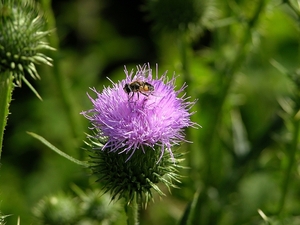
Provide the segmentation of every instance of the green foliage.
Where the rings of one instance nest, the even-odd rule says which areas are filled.
[[[10,114],[4,138],[0,175],[0,209],[4,215],[12,215],[5,218],[6,224],[17,224],[17,216],[21,217],[21,224],[33,224],[32,210],[40,200],[58,193],[67,193],[73,182],[82,190],[96,189],[103,184],[95,175],[87,176],[88,171],[60,157],[25,132],[30,131],[40,134],[60,149],[77,159],[87,160],[89,152],[84,150],[84,133],[90,133],[87,122],[79,113],[92,107],[85,94],[91,92],[88,87],[94,87],[101,92],[103,86],[111,85],[107,77],[114,81],[122,79],[124,64],[129,70],[139,63],[150,62],[153,67],[158,62],[158,70],[182,75],[177,79],[177,88],[187,81],[187,94],[198,101],[192,111],[197,111],[191,119],[202,125],[201,129],[187,131],[188,139],[194,143],[181,145],[176,151],[186,153],[182,165],[190,168],[182,172],[183,177],[178,189],[171,188],[171,195],[162,184],[157,186],[168,196],[161,197],[153,192],[154,203],[150,202],[147,208],[140,211],[140,222],[144,225],[156,224],[171,225],[175,224],[210,225],[299,224],[300,207],[299,198],[299,128],[300,119],[299,68],[299,25],[300,11],[294,1],[254,1],[238,0],[226,1],[216,0],[198,11],[197,17],[183,18],[188,32],[170,33],[163,28],[158,35],[154,27],[165,28],[163,15],[144,10],[148,3],[139,2],[107,1],[88,0],[84,1],[53,1],[51,8],[41,1],[45,14],[50,15],[53,9],[56,29],[51,38],[56,35],[61,49],[54,53],[54,69],[38,66],[42,81],[32,83],[45,101],[41,103],[25,89],[15,88],[10,108]],[[89,207],[100,199],[91,197],[82,200],[91,193],[85,190],[82,195],[67,197],[73,207],[82,206],[86,213],[94,212],[84,219],[94,225],[100,214]],[[202,30],[195,35],[190,28],[189,21]],[[122,221],[116,220],[112,224],[125,224],[121,214]],[[169,12],[168,17],[181,18]],[[178,27],[172,23],[172,30]]]
[[[41,199],[33,209],[33,213],[36,218],[35,224],[40,224],[57,225],[62,224],[64,225],[69,224],[86,225],[107,224],[107,225],[112,224],[117,221],[121,215],[120,211],[121,207],[118,203],[111,203],[109,196],[103,194],[98,190],[90,190],[84,191],[77,187],[73,185],[73,188],[77,195],[71,194],[60,193]]]
[[[149,0],[147,6],[147,10],[149,11],[150,19],[154,20],[154,24],[159,31],[172,32],[177,32],[181,30],[186,31],[189,27],[199,23],[203,14],[205,5],[204,1],[200,1],[190,0],[186,1],[182,0],[174,0],[176,1],[168,0]]]

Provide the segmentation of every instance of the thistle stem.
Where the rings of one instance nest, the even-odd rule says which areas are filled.
[[[4,132],[7,121],[8,116],[9,112],[9,106],[11,101],[13,86],[13,77],[9,71],[3,72],[5,73],[0,74],[0,158],[1,160],[1,156],[3,141]]]
[[[190,70],[189,60],[188,55],[188,51],[190,48],[190,46],[187,40],[187,38],[184,32],[181,32],[180,36],[179,34],[179,48],[182,66],[182,71],[184,79],[184,82],[189,85],[192,85],[193,82],[191,77]],[[186,138],[187,140],[191,140],[191,131],[188,127],[185,132],[186,134]],[[191,165],[192,165],[192,158],[195,156],[192,154],[188,154],[188,164]],[[187,150],[185,151],[193,153],[191,145],[186,145]],[[186,92],[188,96],[193,96],[189,92],[190,89],[187,89]]]
[[[135,195],[134,199],[128,204],[129,203],[125,203],[125,212],[127,215],[127,225],[139,225],[138,216],[138,205],[136,195]]]
[[[60,65],[60,61],[59,57],[57,53],[58,52],[59,48],[59,39],[56,32],[53,32],[49,39],[50,45],[54,47],[57,51],[57,52],[53,52],[49,53],[53,61],[53,76],[51,76],[53,82],[57,85],[58,91],[61,97],[60,99],[66,112],[67,113],[72,134],[75,139],[77,145],[82,139],[83,134],[82,130],[83,130],[81,122],[79,118],[79,112],[75,110],[75,103],[70,90],[68,81],[65,77],[61,72]],[[54,14],[52,10],[51,4],[51,0],[42,0],[41,3],[43,7],[46,14],[48,20],[47,25],[48,30],[54,29],[56,27]]]
[[[281,196],[279,202],[277,214],[281,213],[284,207],[288,190],[288,188],[291,182],[291,176],[295,162],[296,158],[296,154],[298,147],[299,142],[300,124],[299,112],[297,110],[296,112],[292,119],[293,125],[293,138],[289,148],[286,149],[288,154],[288,164],[286,168],[285,175],[282,182],[283,185],[282,188]]]
[[[188,84],[192,82],[191,76],[190,73],[189,65],[188,60],[188,53],[189,47],[190,47],[185,34],[182,32],[180,36],[179,44],[180,48],[180,54],[181,58],[182,68],[184,75],[185,82]]]
[[[205,153],[206,169],[204,180],[206,185],[203,191],[199,195],[195,197],[194,202],[195,206],[191,209],[189,218],[190,224],[212,224],[216,224],[217,220],[211,223],[211,220],[216,220],[220,217],[221,210],[217,210],[216,212],[209,212],[207,217],[207,221],[201,223],[201,212],[204,205],[208,200],[206,199],[207,187],[209,187],[214,179],[213,176],[218,173],[219,167],[214,167],[211,162],[215,162],[219,157],[214,148],[215,140],[217,137],[217,128],[222,116],[223,108],[232,84],[236,74],[246,57],[247,52],[248,48],[248,44],[251,40],[253,30],[256,26],[260,15],[264,8],[265,4],[265,0],[260,0],[257,5],[256,9],[252,17],[248,22],[247,26],[244,32],[243,37],[237,49],[234,59],[228,63],[224,70],[220,71],[221,85],[222,85],[218,94],[217,102],[215,103],[216,107],[214,109],[212,118],[214,118],[210,125],[211,129],[205,139],[209,141],[205,147],[206,149]]]

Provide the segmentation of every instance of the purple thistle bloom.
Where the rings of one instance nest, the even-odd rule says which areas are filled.
[[[190,121],[191,114],[188,110],[196,103],[187,101],[189,98],[183,94],[181,98],[177,96],[188,86],[185,84],[177,91],[174,90],[176,77],[174,75],[170,81],[166,78],[166,71],[159,79],[157,74],[153,79],[152,71],[149,64],[137,67],[136,74],[132,71],[129,73],[125,67],[126,78],[118,83],[112,81],[113,87],[105,87],[102,93],[98,93],[95,89],[91,89],[97,94],[96,100],[89,96],[93,104],[93,109],[81,113],[92,122],[93,128],[101,132],[100,136],[104,136],[109,138],[101,150],[107,149],[111,152],[114,152],[130,154],[127,160],[131,158],[135,151],[141,151],[145,152],[145,147],[147,146],[153,149],[158,146],[161,150],[160,160],[166,148],[173,160],[174,158],[171,147],[178,144],[182,141],[185,141],[183,129],[190,126],[195,127],[199,125]],[[128,89],[129,85],[134,81],[140,81],[135,88],[144,86],[145,90],[139,89]],[[154,90],[146,90],[152,85]]]

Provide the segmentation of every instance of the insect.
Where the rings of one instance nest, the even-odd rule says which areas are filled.
[[[137,80],[130,83],[125,84],[124,88],[123,88],[125,92],[129,95],[131,94],[131,97],[130,95],[129,99],[133,98],[134,94],[134,93],[138,93],[137,94],[139,98],[139,93],[140,93],[148,97],[154,90],[154,87],[150,83]]]

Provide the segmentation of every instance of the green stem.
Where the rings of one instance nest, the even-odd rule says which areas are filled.
[[[292,173],[295,165],[296,155],[299,143],[300,127],[300,91],[299,86],[297,86],[296,97],[295,103],[296,103],[294,115],[291,118],[293,126],[292,129],[292,133],[293,137],[291,142],[286,149],[286,151],[288,155],[288,164],[286,168],[285,169],[285,176],[283,177],[282,184],[282,190],[277,211],[276,214],[280,214],[283,210],[286,202],[286,198],[291,181]],[[283,2],[287,4],[296,14],[299,20],[300,16],[300,9],[290,0],[283,0]],[[289,75],[291,78],[291,74],[288,73],[288,71],[281,67],[279,67],[283,73]],[[275,62],[277,66],[278,67],[277,62]]]
[[[192,82],[191,76],[190,73],[190,67],[188,61],[188,51],[190,47],[187,40],[186,41],[186,37],[185,33],[182,32],[179,37],[180,55],[181,57],[182,69],[185,81],[188,84]]]
[[[1,160],[1,156],[3,141],[4,132],[7,121],[8,116],[9,112],[9,106],[11,101],[13,86],[13,77],[9,71],[3,72],[5,73],[0,74],[0,158]]]
[[[286,198],[288,190],[291,180],[291,176],[294,166],[296,157],[296,153],[298,148],[299,141],[300,125],[300,118],[299,111],[297,111],[293,117],[293,138],[290,146],[291,147],[286,149],[289,154],[288,157],[288,164],[286,168],[285,175],[282,182],[283,182],[282,191],[281,196],[279,202],[277,214],[281,213],[285,205]]]
[[[214,103],[213,116],[210,117],[213,119],[210,125],[210,131],[204,139],[208,141],[205,144],[206,151],[205,152],[206,162],[214,162],[218,158],[214,158],[214,144],[218,142],[215,141],[217,131],[222,115],[223,111],[223,107],[228,95],[231,86],[237,72],[245,59],[248,48],[246,47],[251,40],[252,30],[256,23],[258,18],[259,12],[261,12],[264,0],[261,0],[257,8],[257,10],[254,14],[253,18],[249,21],[240,44],[238,45],[236,53],[233,61],[230,61],[228,65],[219,73],[220,79],[220,89],[218,93],[217,97]],[[214,173],[213,172],[212,163],[207,163],[207,170],[205,174],[205,183],[209,183]],[[216,157],[220,157],[217,154]]]
[[[80,141],[83,139],[79,138],[83,136],[81,123],[79,117],[79,112],[75,110],[75,103],[73,97],[72,99],[72,94],[69,87],[68,81],[65,76],[62,75],[60,68],[60,60],[58,55],[59,45],[59,39],[56,32],[53,32],[49,38],[50,45],[57,49],[57,52],[53,52],[49,53],[53,59],[53,75],[54,81],[58,88],[59,93],[61,97],[60,99],[68,116],[69,121],[71,128],[72,135],[74,136],[75,140]],[[46,14],[48,30],[54,29],[56,26],[54,14],[52,10],[51,4],[51,0],[42,0],[41,3]]]
[[[127,215],[127,225],[139,225],[138,216],[138,207],[136,195],[133,200],[128,204],[129,203],[125,203],[125,211]]]
[[[198,195],[196,201],[193,203],[195,208],[191,209],[189,220],[189,224],[200,224],[201,216],[202,208],[205,207],[204,204],[208,204],[206,197],[207,188],[214,184],[210,183],[216,181],[213,177],[216,172],[212,170],[215,169],[210,162],[215,162],[219,156],[215,153],[214,144],[216,143],[215,139],[217,138],[217,129],[221,119],[224,104],[230,90],[230,88],[237,72],[245,59],[247,51],[247,45],[251,40],[253,28],[255,27],[258,20],[259,16],[264,8],[265,4],[265,0],[260,0],[254,13],[252,17],[248,22],[247,26],[240,44],[239,45],[234,58],[233,61],[230,61],[223,71],[220,72],[221,82],[221,87],[216,100],[212,118],[214,118],[210,125],[210,131],[205,138],[206,142],[205,143],[205,161],[207,162],[206,169],[204,176],[204,181],[206,185],[203,189],[201,194]],[[221,212],[220,209],[215,211],[209,211],[206,216],[207,218],[206,222],[202,224],[215,224],[216,224]],[[213,223],[210,221],[214,221]]]
[[[184,82],[188,85],[192,85],[193,83],[190,72],[190,69],[188,57],[188,51],[190,48],[187,38],[184,32],[181,32],[179,35],[179,48],[182,66],[182,73],[184,80]],[[191,140],[191,129],[187,128],[185,132],[186,136],[186,140]],[[193,159],[193,154],[189,154],[187,155],[188,165],[193,165]],[[192,145],[186,145],[186,152],[188,152],[193,153],[192,149]],[[191,88],[187,88],[186,90],[187,96],[192,96],[189,90],[191,90]],[[192,168],[196,168],[193,166],[192,166]]]

